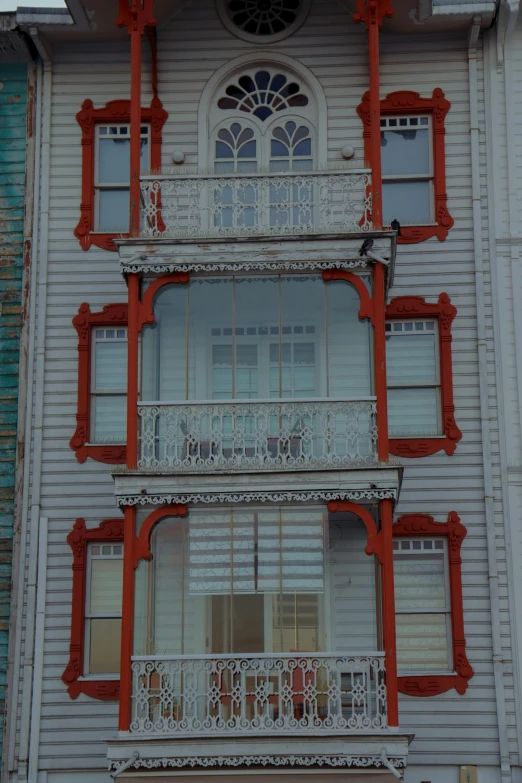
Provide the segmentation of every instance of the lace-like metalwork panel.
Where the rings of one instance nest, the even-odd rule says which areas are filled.
[[[234,176],[212,177],[208,176],[143,178],[141,184],[142,208],[142,237],[225,237],[265,235],[290,235],[313,233],[340,233],[371,230],[371,173],[360,172],[320,173],[254,176]]]
[[[228,403],[141,404],[138,409],[140,423],[138,468],[154,470],[174,469],[178,472],[208,472],[252,469],[261,470],[294,470],[374,465],[377,460],[376,400],[336,401],[293,401],[283,402],[239,401]]]
[[[387,712],[384,652],[365,656],[353,656],[330,654],[239,656],[175,656],[132,659],[133,684],[131,734],[247,734],[311,732],[324,734],[381,731],[387,728]]]

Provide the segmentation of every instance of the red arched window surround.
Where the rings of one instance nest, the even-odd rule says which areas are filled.
[[[101,312],[92,313],[88,303],[83,303],[72,322],[78,334],[78,384],[77,423],[76,430],[69,443],[71,449],[75,451],[78,462],[83,463],[89,457],[97,461],[109,464],[122,464],[126,462],[126,444],[112,445],[101,445],[89,444],[90,432],[90,415],[92,327],[97,326],[127,326],[128,318],[128,303],[106,305]]]
[[[108,102],[103,108],[95,109],[92,100],[86,99],[82,105],[82,109],[75,115],[82,132],[82,176],[81,217],[74,231],[75,236],[79,239],[82,250],[89,250],[92,244],[105,250],[117,251],[114,241],[116,234],[95,232],[94,203],[95,151],[95,127],[97,123],[130,123],[130,100],[116,100]],[[151,142],[150,155],[151,171],[160,170],[161,164],[162,129],[168,115],[157,96],[152,99],[150,107],[141,109],[141,122],[151,125]]]
[[[466,646],[464,630],[463,601],[461,567],[461,546],[468,532],[455,511],[448,513],[447,523],[436,522],[433,517],[423,514],[402,515],[392,527],[392,537],[447,536],[448,544],[452,641],[453,649],[453,673],[438,675],[416,675],[398,676],[398,689],[400,693],[412,696],[424,697],[438,695],[454,688],[462,696],[467,689],[468,682],[475,674],[466,656]]]
[[[452,341],[452,323],[457,313],[457,308],[452,304],[449,296],[445,293],[441,293],[437,303],[427,303],[424,298],[415,296],[396,297],[386,306],[386,320],[429,317],[437,320],[438,324],[442,426],[442,433],[441,437],[421,438],[389,438],[389,453],[399,456],[411,458],[427,456],[443,450],[449,455],[453,455],[457,443],[462,439],[462,434],[455,421],[454,414],[455,409],[453,396],[452,357],[451,345]]]
[[[84,673],[85,604],[86,598],[87,546],[89,542],[101,543],[106,542],[124,542],[124,517],[103,520],[97,528],[87,529],[83,518],[78,518],[66,539],[73,553],[73,575],[71,625],[70,658],[61,678],[65,685],[71,698],[76,699],[80,693],[99,700],[119,700],[119,680],[80,679]]]
[[[401,232],[397,239],[398,244],[411,244],[418,243],[435,236],[440,241],[444,241],[450,228],[455,224],[447,208],[445,153],[445,119],[451,105],[440,88],[435,88],[431,98],[422,98],[419,93],[405,90],[389,93],[380,103],[380,115],[407,115],[419,112],[432,114],[433,150],[433,172],[435,211],[435,224],[423,226],[401,226]],[[357,112],[363,123],[364,148],[366,165],[372,169],[370,110],[370,93],[366,92],[357,108]]]

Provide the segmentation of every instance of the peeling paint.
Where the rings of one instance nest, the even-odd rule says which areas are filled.
[[[2,306],[0,314],[0,571],[0,733],[3,733],[9,627],[8,623],[11,595],[12,547],[14,520],[16,459],[20,452],[20,445],[17,441],[17,421],[21,326],[26,317],[28,291],[24,276],[24,268],[30,263],[31,243],[24,240],[26,138],[34,118],[27,116],[27,65],[23,63],[2,63],[0,65],[0,115],[2,120],[0,135],[0,302]]]

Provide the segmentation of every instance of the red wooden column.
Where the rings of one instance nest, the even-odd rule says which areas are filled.
[[[128,731],[130,726],[131,713],[132,680],[131,661],[133,650],[134,603],[135,575],[136,511],[135,506],[125,507],[124,526],[124,549],[123,582],[122,628],[121,643],[119,720],[118,727],[120,731]]]
[[[140,279],[138,274],[129,274],[128,279],[128,359],[127,382],[127,467],[134,470],[137,466],[138,456],[138,421],[137,410],[138,406],[139,360],[139,313]]]
[[[381,263],[376,262],[373,266],[373,283],[374,291],[373,295],[374,307],[374,373],[375,393],[377,400],[378,457],[380,461],[386,462],[389,458],[389,445],[387,399],[386,356],[386,336],[385,332],[386,310],[385,269]]]
[[[147,27],[154,27],[156,23],[153,14],[153,8],[154,0],[120,0],[119,15],[115,23],[119,26],[127,26],[131,39],[131,85],[130,110],[130,236],[138,236],[140,229],[140,185],[141,115],[141,76],[142,54],[142,35]]]
[[[364,22],[368,30],[369,36],[369,71],[370,93],[370,139],[372,178],[372,217],[373,227],[378,230],[382,228],[382,185],[380,131],[380,71],[379,30],[384,17],[392,17],[394,12],[391,5],[391,0],[357,0],[357,10],[353,17],[355,22]]]
[[[381,556],[383,630],[386,670],[387,699],[388,709],[388,726],[393,727],[398,727],[398,689],[396,643],[396,627],[394,589],[393,553],[392,530],[392,499],[383,499],[380,505],[382,547]]]

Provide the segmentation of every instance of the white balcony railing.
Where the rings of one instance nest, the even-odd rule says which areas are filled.
[[[141,232],[144,237],[227,237],[265,235],[291,235],[307,233],[341,233],[371,230],[371,172],[366,170],[253,175],[247,174],[217,176],[200,174],[172,176],[164,175],[141,177],[142,210]]]
[[[289,470],[354,467],[376,464],[377,456],[376,402],[374,398],[359,400],[300,400],[278,401],[237,400],[230,402],[177,403],[143,403],[139,405],[139,468],[157,471],[168,469],[178,472],[205,472],[253,469],[258,470]]]
[[[133,685],[131,735],[209,735],[310,734],[341,734],[378,732],[387,729],[387,707],[384,653],[372,653],[367,655],[306,654],[292,654],[138,657],[132,659]]]

